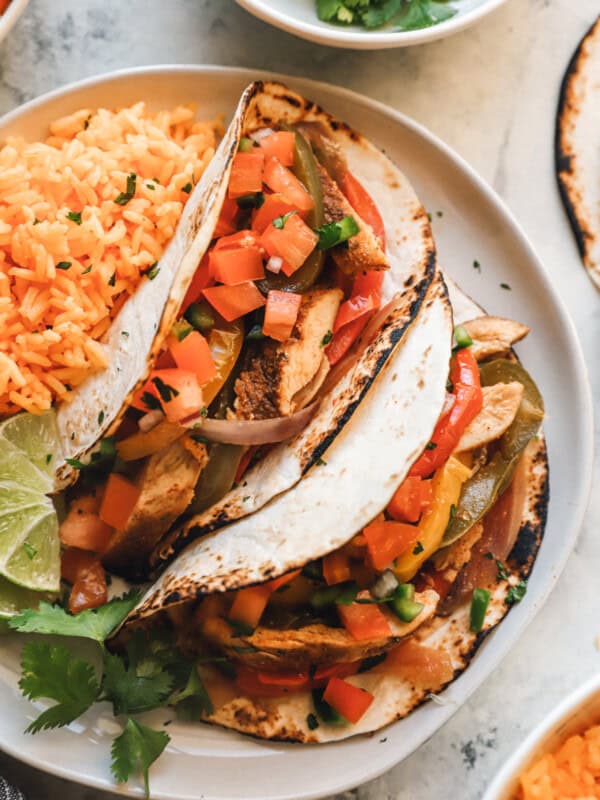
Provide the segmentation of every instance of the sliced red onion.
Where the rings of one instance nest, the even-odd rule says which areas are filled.
[[[159,424],[165,417],[164,413],[159,409],[155,409],[150,411],[140,418],[138,422],[139,429],[143,432],[147,433]]]
[[[283,264],[283,259],[278,256],[271,256],[266,264],[266,269],[270,271],[275,274],[277,274],[281,271]]]
[[[239,445],[260,445],[277,443],[291,438],[303,429],[315,413],[319,404],[316,401],[289,416],[260,420],[215,419],[198,416],[181,423],[186,427],[195,429],[208,440],[216,442]]]

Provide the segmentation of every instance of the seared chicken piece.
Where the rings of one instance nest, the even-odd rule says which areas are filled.
[[[136,482],[141,491],[133,511],[125,528],[114,533],[109,546],[102,558],[104,565],[109,569],[125,575],[134,575],[158,541],[169,529],[173,523],[185,510],[191,502],[198,479],[208,460],[208,452],[204,445],[182,437],[148,458]]]
[[[479,360],[495,355],[505,354],[513,344],[526,336],[529,331],[528,327],[510,319],[484,316],[462,323],[473,341],[471,348],[474,357]]]
[[[290,415],[308,403],[316,393],[326,376],[329,368],[324,352],[323,340],[332,329],[343,295],[341,289],[313,289],[304,295],[296,323],[290,339],[280,344],[266,343],[260,355],[252,360],[249,369],[241,373],[235,384],[236,399],[234,404],[235,416],[239,419],[265,419]]]
[[[360,231],[346,242],[333,248],[329,251],[334,261],[341,271],[348,275],[355,276],[366,270],[382,270],[389,269],[389,264],[379,242],[370,226],[359,217],[328,172],[321,165],[320,170],[321,189],[323,193],[324,215],[326,223],[336,222],[347,216],[352,216],[359,226]]]
[[[459,539],[451,545],[437,552],[433,560],[436,571],[441,572],[444,579],[451,583],[455,580],[459,572],[466,563],[470,560],[471,552],[473,547],[483,534],[483,523],[477,523]]]
[[[202,619],[200,631],[202,637],[232,657],[254,668],[275,671],[307,671],[311,666],[342,662],[354,662],[385,652],[433,616],[439,599],[435,591],[428,590],[415,594],[415,600],[425,605],[420,614],[410,623],[404,623],[390,611],[381,607],[389,623],[392,632],[391,636],[356,641],[344,628],[336,628],[317,623],[295,629],[281,630],[260,626],[250,635],[241,635],[233,630],[226,620],[219,616],[212,616]],[[242,652],[242,648],[247,648],[249,652]]]
[[[465,429],[455,450],[459,453],[481,447],[497,439],[506,431],[513,421],[520,406],[524,390],[523,385],[516,381],[506,384],[500,383],[482,388],[483,400],[483,406],[477,415]]]

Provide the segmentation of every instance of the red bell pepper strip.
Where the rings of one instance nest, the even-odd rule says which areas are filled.
[[[343,327],[335,334],[330,342],[325,349],[325,353],[330,364],[332,366],[342,359],[357,339],[369,320],[367,316],[363,316],[357,318]]]
[[[381,301],[380,295],[383,278],[383,271],[369,270],[357,276],[353,283],[350,299],[341,305],[334,323],[334,335],[325,352],[331,366],[338,362],[347,352],[357,339],[365,326],[373,311],[379,308]]]
[[[449,411],[440,418],[432,435],[430,444],[410,470],[410,475],[426,477],[447,461],[460,439],[465,429],[481,410],[483,399],[477,362],[469,349],[465,348],[458,351],[453,357],[450,374],[453,387],[454,402]]]
[[[365,690],[355,686],[337,677],[332,677],[328,683],[322,698],[349,722],[354,725],[359,721],[374,700],[374,696]]]

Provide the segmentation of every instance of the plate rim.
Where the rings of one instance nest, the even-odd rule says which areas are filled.
[[[525,232],[505,202],[465,159],[423,125],[384,103],[343,87],[298,76],[240,67],[209,64],[171,64],[165,63],[110,71],[64,85],[32,99],[0,117],[0,135],[3,128],[46,103],[77,91],[117,80],[145,76],[183,73],[207,76],[217,74],[254,79],[277,80],[290,83],[300,82],[311,91],[322,91],[384,115],[394,124],[402,125],[432,146],[456,167],[502,218],[503,226],[509,228],[513,237],[525,251],[543,287],[545,295],[549,295],[565,329],[565,339],[569,346],[569,356],[575,360],[582,432],[580,468],[582,478],[568,531],[553,559],[553,571],[532,602],[525,601],[510,614],[519,616],[511,636],[496,645],[483,677],[462,691],[460,702],[447,706],[441,723],[429,724],[430,730],[399,760],[392,756],[365,770],[361,777],[361,784],[375,779],[409,756],[449,720],[483,684],[510,650],[514,647],[547,600],[563,570],[580,532],[589,503],[592,485],[594,456],[594,419],[592,393],[587,366],[577,331],[569,312]],[[20,761],[50,774],[107,792],[112,792],[134,797],[140,796],[140,789],[131,785],[116,785],[103,778],[80,773],[74,768],[48,761],[41,763],[31,755],[22,753],[0,738],[0,750]],[[270,795],[270,800],[309,800],[323,797],[323,790],[302,793]],[[355,781],[341,780],[326,792],[342,792],[357,786]],[[152,792],[156,800],[176,800],[178,795]]]
[[[330,33],[319,24],[298,20],[289,14],[277,10],[263,0],[236,0],[239,6],[257,18],[297,37],[323,45],[340,48],[366,50],[387,49],[421,44],[434,41],[454,34],[475,23],[504,4],[507,0],[483,0],[483,4],[431,27],[412,31],[373,32],[343,29],[332,24]]]

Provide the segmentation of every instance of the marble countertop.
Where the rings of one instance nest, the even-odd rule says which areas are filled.
[[[578,41],[598,13],[598,0],[511,0],[479,25],[449,39],[410,49],[373,52],[340,51],[315,45],[274,30],[247,15],[230,0],[31,0],[27,11],[0,48],[0,114],[47,90],[98,73],[125,67],[162,63],[211,63],[262,68],[324,80],[355,89],[403,111],[431,129],[466,158],[505,199],[529,235],[572,314],[584,348],[595,396],[600,394],[600,302],[582,267],[557,194],[553,170],[554,117],[561,75]],[[600,669],[600,653],[596,645],[600,622],[595,606],[579,587],[597,587],[597,565],[600,561],[600,493],[594,492],[582,533],[562,577],[549,600],[510,655],[461,710],[419,751],[382,777],[336,799],[375,800],[436,800],[459,789],[462,800],[478,799],[496,770],[522,739],[565,693]],[[0,755],[0,773],[21,786],[31,800],[57,795],[66,800],[97,800],[109,796],[46,776]]]

